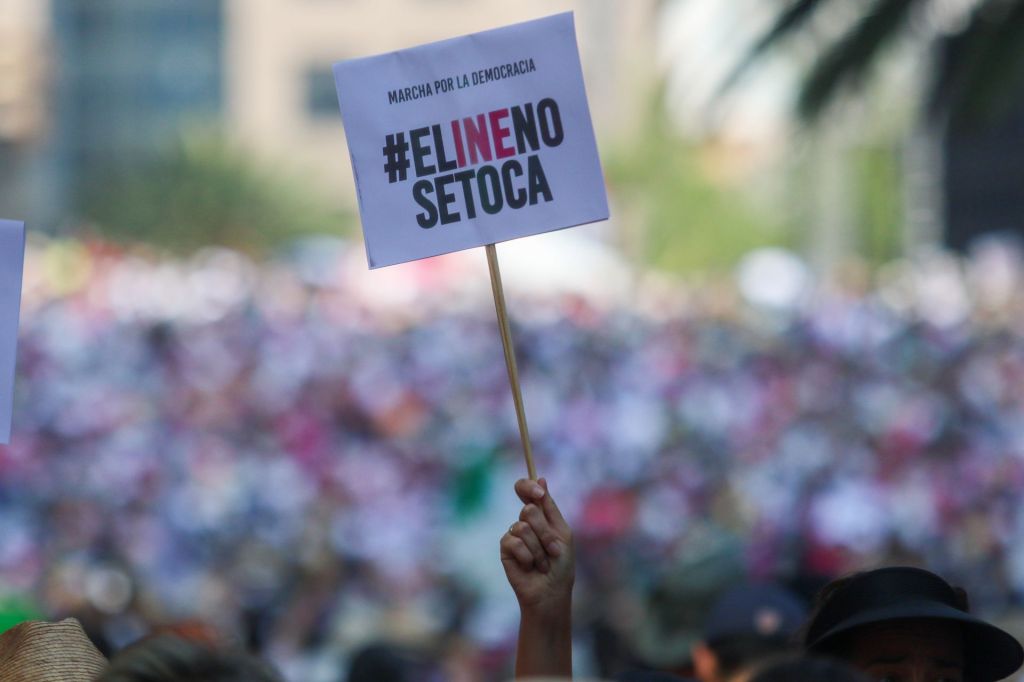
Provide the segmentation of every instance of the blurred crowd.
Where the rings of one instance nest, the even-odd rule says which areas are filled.
[[[21,326],[13,442],[0,452],[0,590],[20,609],[28,602],[46,617],[77,616],[105,652],[115,650],[157,626],[224,632],[272,660],[292,679],[335,682],[356,649],[375,640],[399,641],[427,652],[450,680],[507,677],[515,640],[516,605],[498,566],[498,540],[518,509],[510,485],[524,470],[493,308],[484,289],[467,293],[437,272],[416,270],[434,293],[408,302],[383,299],[352,250],[313,248],[267,264],[219,250],[178,261],[86,242],[54,241],[29,245]],[[686,633],[699,625],[701,602],[742,576],[773,577],[808,592],[824,578],[889,561],[924,564],[967,588],[975,609],[1005,621],[1015,619],[1024,591],[1024,515],[1017,493],[1024,485],[1024,277],[1013,247],[990,243],[965,262],[935,253],[870,275],[854,266],[787,299],[763,303],[729,279],[699,286],[662,281],[637,282],[632,301],[612,304],[575,294],[509,300],[537,464],[573,525],[579,545],[577,662],[585,672],[609,674],[622,659],[650,661],[687,650]]]

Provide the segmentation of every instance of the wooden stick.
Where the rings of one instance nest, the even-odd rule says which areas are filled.
[[[537,475],[533,459],[525,411],[520,386],[514,351],[499,268],[495,244],[485,245],[493,295],[510,384],[512,391],[522,445],[530,480],[537,480]]]

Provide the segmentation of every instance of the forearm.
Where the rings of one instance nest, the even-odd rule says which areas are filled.
[[[563,677],[568,678],[572,677],[571,604],[571,599],[567,599],[564,603],[542,610],[521,609],[521,615],[515,669],[516,678],[536,676]]]

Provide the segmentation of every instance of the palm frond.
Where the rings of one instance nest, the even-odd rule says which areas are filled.
[[[876,0],[864,17],[826,51],[805,77],[797,100],[797,113],[803,120],[812,121],[824,110],[841,88],[860,84],[876,58],[884,48],[900,34],[915,6],[926,0]]]
[[[744,73],[766,52],[774,47],[790,35],[801,28],[814,17],[817,12],[831,0],[794,0],[775,20],[772,25],[745,54],[741,61],[732,69],[719,88],[719,93],[723,93],[733,87]]]

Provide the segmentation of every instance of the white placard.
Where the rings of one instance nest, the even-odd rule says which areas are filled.
[[[334,72],[343,121],[353,165],[369,265],[375,268],[606,219],[609,215],[604,183],[585,92],[571,12],[395,52],[334,64]]]
[[[16,358],[24,257],[25,237],[24,223],[7,220],[0,220],[0,443],[8,443],[10,438]]]

